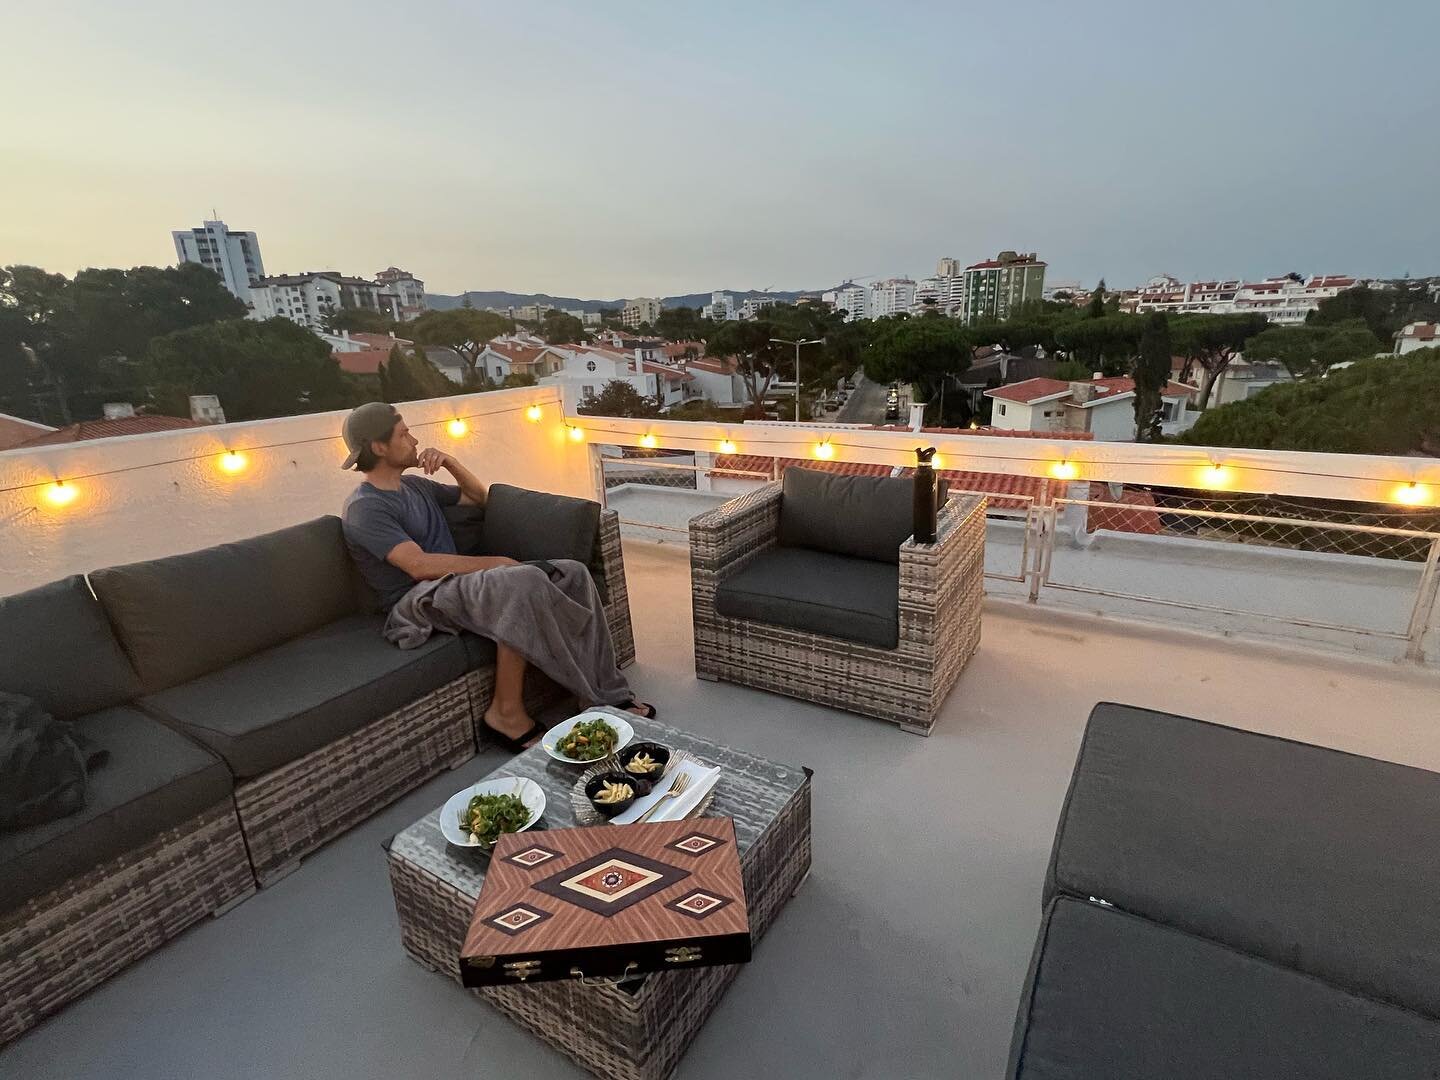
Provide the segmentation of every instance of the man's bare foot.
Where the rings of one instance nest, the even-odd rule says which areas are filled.
[[[483,716],[483,724],[496,734],[508,740],[523,739],[523,746],[528,747],[535,744],[541,733],[528,713],[521,707],[503,709],[492,703]]]
[[[656,714],[652,705],[636,700],[627,705],[623,706],[625,710],[647,719],[652,717]]]

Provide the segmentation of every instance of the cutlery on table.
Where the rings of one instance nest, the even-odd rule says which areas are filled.
[[[636,823],[641,823],[650,819],[661,807],[668,800],[676,798],[682,794],[689,785],[691,778],[689,772],[681,772],[676,777],[672,785],[646,812],[636,819]]]

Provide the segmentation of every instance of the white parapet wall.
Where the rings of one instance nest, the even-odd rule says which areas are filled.
[[[345,412],[335,412],[0,452],[0,595],[8,595],[74,573],[192,550],[258,534],[338,511],[360,477],[339,467],[347,453],[339,433]],[[588,498],[599,497],[589,447],[570,438],[558,390],[534,387],[401,404],[399,409],[420,442],[453,452],[484,480]],[[457,417],[465,428],[450,429]]]

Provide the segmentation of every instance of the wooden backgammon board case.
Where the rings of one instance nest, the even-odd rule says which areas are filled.
[[[729,818],[704,818],[623,826],[604,826],[502,835],[497,843],[461,951],[461,976],[465,986],[484,987],[587,977],[612,977],[703,966],[740,964],[751,960],[750,925],[733,824]]]

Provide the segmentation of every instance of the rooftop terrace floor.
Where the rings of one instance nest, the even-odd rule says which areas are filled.
[[[682,1062],[677,1077],[982,1078],[1002,1075],[1015,1008],[1040,917],[1039,900],[1051,839],[1087,713],[1098,700],[1133,702],[1440,771],[1440,678],[1424,671],[1222,640],[996,600],[986,606],[982,647],[959,681],[932,738],[914,737],[884,723],[693,677],[687,555],[679,545],[633,540],[625,553],[639,653],[631,679],[669,722],[814,771],[814,868]],[[380,842],[506,759],[494,751],[433,780],[308,859],[301,869],[219,919],[200,924],[0,1052],[0,1075],[31,1078],[425,1078],[524,1077],[529,1080],[583,1076],[575,1066],[448,981],[409,961],[401,949]]]

